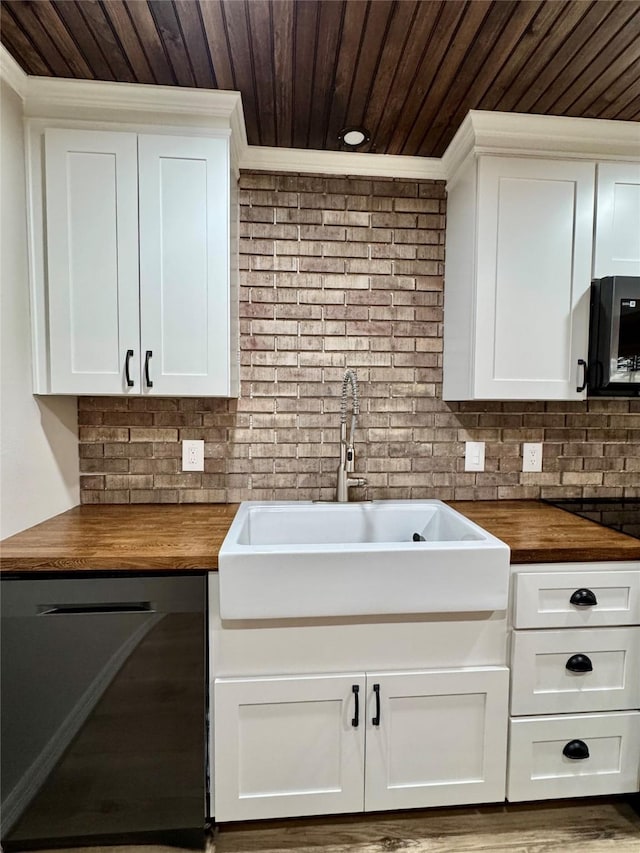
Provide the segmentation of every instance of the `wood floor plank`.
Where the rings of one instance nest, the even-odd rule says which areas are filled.
[[[411,853],[497,853],[606,853],[615,849],[616,853],[637,853],[640,848],[640,817],[624,802],[575,801],[570,804],[559,803],[472,809],[441,809],[380,817],[332,818],[263,824],[223,826],[217,830],[215,853],[336,853],[388,853],[393,850]]]
[[[640,853],[640,817],[623,798],[612,798],[469,808],[455,808],[369,816],[342,816],[223,825],[206,841],[206,853],[395,853],[538,853]],[[189,853],[178,848],[157,846],[84,847],[40,853]]]

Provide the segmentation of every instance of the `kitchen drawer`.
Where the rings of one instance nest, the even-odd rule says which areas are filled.
[[[640,707],[640,627],[625,628],[569,629],[554,631],[515,631],[513,637],[511,662],[512,676],[511,715],[564,713],[636,709]]]
[[[560,570],[548,566],[542,571],[528,571],[516,573],[513,621],[515,628],[577,627],[640,624],[640,562],[616,564],[619,568],[610,568],[611,564],[580,564],[583,568],[564,571],[566,564],[559,566]],[[576,600],[582,600],[582,604],[571,603],[572,596]]]
[[[609,714],[569,715],[513,719],[510,724],[510,734],[507,799],[512,802],[528,800],[615,794],[637,791],[640,759],[640,712],[629,711]],[[565,751],[574,754],[573,758],[566,756]]]

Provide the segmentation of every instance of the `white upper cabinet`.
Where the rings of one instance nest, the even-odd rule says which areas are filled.
[[[468,161],[449,190],[446,244],[444,362],[443,393],[444,400],[501,399],[542,400],[567,400],[584,398],[580,361],[587,358],[589,301],[595,168],[594,163],[514,157],[481,156]]]
[[[133,395],[230,396],[237,394],[237,357],[232,356],[235,340],[233,329],[229,133],[189,136],[56,128],[44,130],[43,202],[32,196],[32,233],[37,233],[38,210],[42,210],[42,247],[33,250],[36,347],[35,393]],[[39,185],[37,159],[32,174],[32,188]]]
[[[597,166],[597,184],[593,274],[594,279],[609,276],[640,276],[640,163],[602,163]]]

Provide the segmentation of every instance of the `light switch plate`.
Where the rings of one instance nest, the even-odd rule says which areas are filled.
[[[182,440],[182,471],[204,471],[204,440]]]
[[[465,471],[477,472],[481,472],[485,470],[485,442],[475,442],[467,441],[465,444]]]

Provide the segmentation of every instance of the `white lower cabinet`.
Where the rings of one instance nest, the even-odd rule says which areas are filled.
[[[501,801],[505,795],[508,674],[507,667],[476,667],[427,671],[350,673],[249,678],[217,678],[214,684],[215,752],[215,818],[220,821]]]
[[[510,723],[507,798],[512,801],[618,794],[640,790],[640,562],[588,564],[546,564],[513,568],[515,577],[512,615]]]
[[[562,715],[545,717],[525,717],[511,720],[507,797],[512,802],[516,801],[624,793],[638,790],[638,756],[640,752],[640,712],[629,711],[605,714]]]

